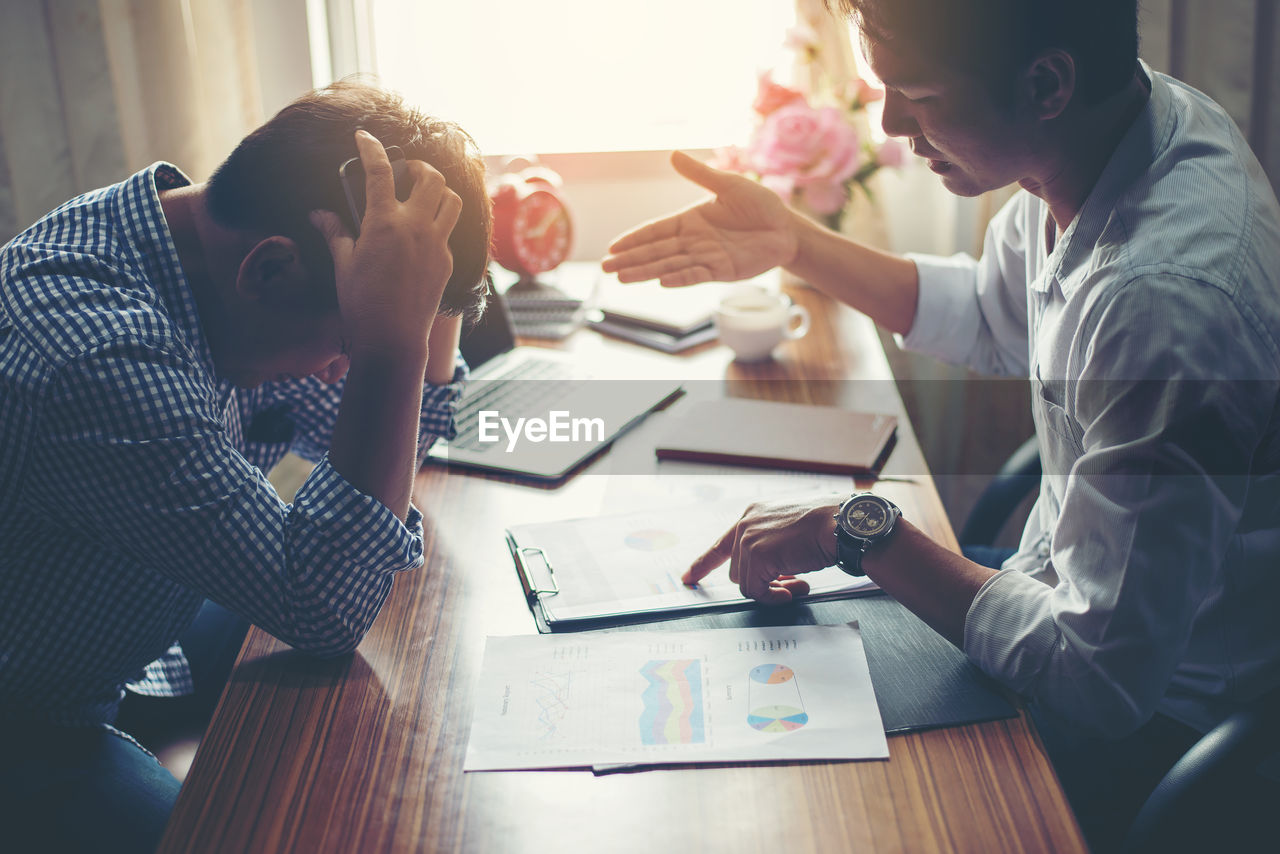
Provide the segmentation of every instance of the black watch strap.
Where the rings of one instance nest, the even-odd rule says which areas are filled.
[[[866,549],[866,541],[856,541],[837,527],[836,533],[837,549],[837,565],[848,574],[855,576],[865,576],[865,572],[862,568],[861,561]]]

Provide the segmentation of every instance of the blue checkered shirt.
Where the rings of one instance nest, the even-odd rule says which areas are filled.
[[[397,573],[423,562],[421,516],[415,508],[404,523],[382,504],[351,487],[327,462],[326,453],[343,388],[310,378],[239,390],[218,377],[159,200],[159,191],[191,183],[173,166],[158,163],[121,183],[83,195],[59,207],[0,249],[0,712],[68,724],[111,723],[126,689],[158,696],[191,692],[190,669],[176,640],[208,597],[299,649],[330,656],[354,649],[377,615]],[[452,436],[454,408],[465,370],[460,363],[451,385],[426,387],[421,422],[423,455],[436,435]],[[264,475],[289,450],[318,464],[290,505],[283,502]]]

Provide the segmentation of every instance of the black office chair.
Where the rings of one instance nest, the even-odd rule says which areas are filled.
[[[1260,773],[1258,767],[1265,759],[1273,765],[1280,748],[1280,687],[1275,688],[1210,730],[1168,771],[1146,801],[1131,826],[1123,850],[1137,854],[1191,851],[1224,851],[1239,852],[1280,850],[1280,783]]]
[[[1280,851],[1280,784],[1258,773],[1259,764],[1280,752],[1280,686],[1220,723],[1193,745],[1156,785],[1129,829],[1122,849],[1133,854],[1150,854],[1188,851]],[[960,542],[965,545],[992,545],[1014,510],[1038,486],[1042,470],[1035,436],[1016,449],[983,491],[961,530]]]
[[[1033,435],[1012,453],[980,495],[966,520],[959,535],[960,545],[993,545],[1007,521],[1025,498],[1038,487],[1042,473],[1037,437]]]

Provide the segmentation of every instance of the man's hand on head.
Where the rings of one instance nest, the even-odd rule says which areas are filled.
[[[335,212],[312,211],[311,222],[324,236],[333,257],[339,305],[344,325],[352,335],[352,348],[406,349],[425,354],[429,335],[445,286],[453,272],[453,258],[447,242],[462,209],[462,199],[447,187],[443,175],[425,162],[413,160],[405,164],[412,186],[409,196],[403,203],[396,198],[392,168],[382,143],[365,131],[356,132],[356,143],[366,176],[366,209],[359,239],[352,238]]]
[[[686,584],[695,585],[728,559],[730,580],[738,584],[744,596],[770,604],[784,604],[809,592],[809,584],[795,575],[818,570],[836,563],[834,514],[841,503],[828,495],[803,501],[755,503],[749,506],[739,521],[706,552],[694,561],[681,580]]]

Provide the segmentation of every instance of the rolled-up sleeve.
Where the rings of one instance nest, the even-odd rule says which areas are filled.
[[[293,617],[285,639],[319,654],[340,654],[354,647],[372,624],[390,587],[391,573],[418,568],[423,564],[422,514],[412,505],[403,523],[385,505],[353,488],[329,463],[326,454],[299,490],[286,515],[287,560],[292,570],[288,583]]]
[[[949,257],[908,254],[918,270],[917,304],[913,324],[907,334],[895,336],[899,346],[954,364],[964,365],[982,373],[1006,376],[1025,375],[1028,369],[1027,285],[1025,251],[1022,240],[1027,194],[1021,192],[1002,208],[987,229],[980,261],[962,253]]]
[[[427,384],[424,389],[419,431],[418,462],[420,466],[425,462],[427,453],[438,437],[449,441],[457,435],[456,418],[459,400],[469,375],[467,364],[460,353],[456,356],[453,376],[448,384],[440,385]]]
[[[325,384],[314,377],[277,386],[266,399],[267,405],[285,406],[296,428],[292,449],[298,455],[313,462],[320,460],[330,447],[333,429],[345,386],[345,379],[333,384]],[[423,461],[428,450],[439,436],[450,440],[456,433],[455,419],[458,401],[468,377],[468,367],[459,353],[455,358],[454,373],[449,383],[440,385],[424,384],[419,426],[419,464]]]

